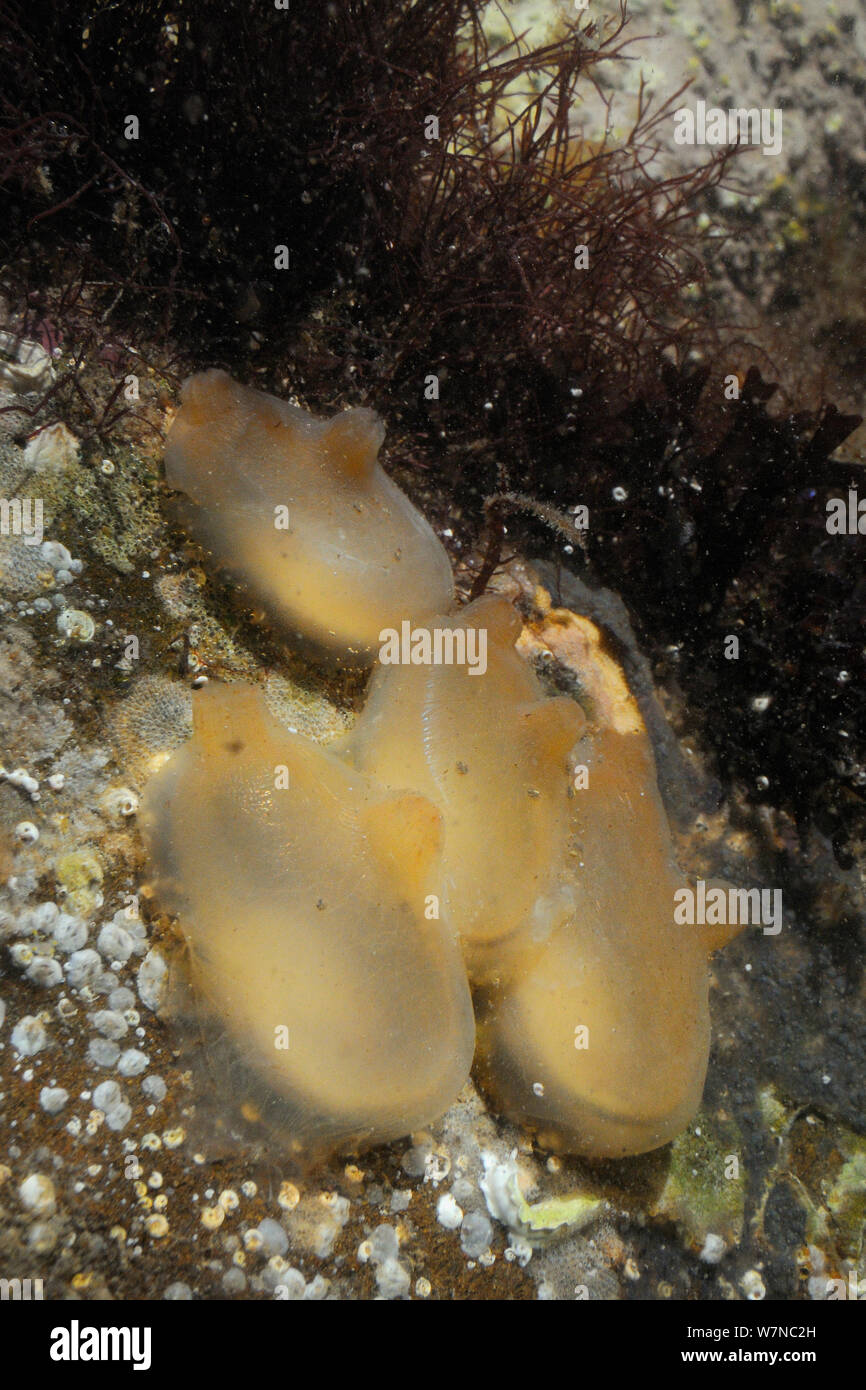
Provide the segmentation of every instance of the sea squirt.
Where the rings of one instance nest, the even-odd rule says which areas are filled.
[[[435,888],[442,836],[441,813],[417,792],[391,794],[314,742],[288,732],[270,716],[256,687],[210,685],[193,697],[194,735],[147,784],[142,816],[161,905],[176,913],[187,944],[193,996],[219,1020],[272,1112],[262,1118],[285,1139],[285,1147],[309,1155],[346,1145],[383,1142],[426,1125],[450,1104],[468,1076],[474,1045],[474,1018],[459,948],[445,922],[425,915],[425,902]]]
[[[354,408],[320,420],[302,409],[234,381],[223,371],[213,369],[187,379],[182,390],[182,405],[170,429],[165,450],[166,481],[187,498],[182,514],[193,535],[248,586],[274,623],[311,639],[337,656],[367,663],[374,655],[380,630],[401,620],[448,609],[454,600],[453,582],[447,554],[429,524],[377,462],[385,427],[372,409]]]
[[[522,622],[506,599],[489,596],[452,616],[429,619],[429,628],[475,626],[486,634],[486,671],[475,675],[468,665],[406,663],[376,667],[362,715],[343,746],[358,767],[393,789],[409,786],[440,806],[446,831],[441,869],[444,910],[460,934],[476,998],[479,1078],[499,1110],[533,1129],[547,1147],[594,1156],[620,1156],[659,1147],[682,1129],[700,1104],[709,1053],[708,951],[722,943],[717,931],[675,924],[675,894],[682,886],[646,729],[619,667],[598,644],[583,646],[582,687],[596,692],[589,726],[579,705],[566,696],[547,698],[531,667],[514,648]]]
[[[473,644],[485,653],[485,670],[465,662],[377,664],[361,715],[342,749],[363,772],[392,789],[410,787],[440,807],[444,825],[442,880],[443,913],[459,933],[472,982],[504,977],[514,960],[537,948],[569,913],[573,900],[561,877],[568,829],[567,757],[586,723],[579,705],[566,696],[547,698],[531,666],[514,649],[522,624],[510,601],[487,595],[454,614],[428,618],[424,628],[432,634],[474,629],[481,640]]]
[[[515,645],[523,624],[508,600],[490,595],[454,612],[451,567],[433,532],[376,462],[383,426],[369,410],[351,410],[324,422],[212,370],[189,380],[166,450],[167,481],[188,494],[196,533],[244,575],[274,617],[344,657],[379,658],[356,727],[326,749],[287,732],[267,715],[260,694],[244,687],[214,687],[195,698],[195,733],[146,788],[146,830],[164,904],[177,912],[190,950],[194,993],[226,1027],[293,1146],[309,1152],[394,1138],[427,1123],[451,1104],[470,1070],[477,1019],[479,1080],[497,1108],[556,1149],[602,1157],[637,1153],[662,1145],[687,1124],[700,1102],[709,1051],[707,955],[725,936],[674,923],[674,895],[681,886],[648,736],[622,672],[598,643],[585,643],[586,620],[562,613],[591,720],[570,696],[548,696]],[[273,525],[281,510],[289,512],[289,530]]]
[[[668,823],[658,789],[652,748],[637,707],[611,658],[595,659],[587,684],[609,685],[608,708],[598,707],[577,752],[580,774],[571,802],[570,847],[575,910],[526,969],[476,997],[479,1078],[497,1108],[531,1128],[546,1147],[596,1157],[619,1157],[651,1150],[677,1136],[701,1104],[710,1040],[707,955],[734,933],[674,923],[675,892],[685,884],[675,862]]]

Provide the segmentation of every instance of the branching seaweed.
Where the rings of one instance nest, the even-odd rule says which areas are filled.
[[[625,5],[613,19],[572,18],[539,47],[520,34],[494,43],[480,0],[341,0],[284,10],[232,0],[92,1],[84,17],[60,0],[0,0],[5,41],[0,52],[0,283],[7,328],[61,350],[56,381],[28,411],[63,408],[86,435],[160,427],[159,396],[189,369],[217,363],[319,410],[358,401],[379,407],[389,423],[388,459],[442,529],[456,530],[463,554],[482,544],[483,558],[468,575],[480,592],[500,562],[506,515],[510,540],[544,554],[580,545],[582,566],[626,597],[658,666],[681,684],[724,773],[831,834],[841,857],[851,834],[864,834],[864,606],[854,548],[828,538],[820,509],[827,490],[856,485],[852,469],[830,458],[855,422],[828,407],[808,413],[757,373],[760,347],[741,343],[742,325],[710,327],[689,290],[705,276],[697,214],[745,151],[725,147],[700,167],[681,170],[659,158],[681,91],[660,105],[640,86],[629,130],[613,136],[604,67],[629,63]],[[126,401],[121,384],[143,364],[151,388],[140,406]],[[738,663],[724,662],[723,637],[732,631],[751,634]],[[562,529],[575,503],[589,507],[588,531]],[[727,400],[721,382],[732,375],[742,383],[738,399]],[[78,366],[100,365],[85,387]]]

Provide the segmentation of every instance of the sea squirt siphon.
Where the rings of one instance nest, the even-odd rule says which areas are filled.
[[[142,818],[161,905],[176,913],[187,945],[193,996],[213,1012],[280,1117],[283,1146],[310,1155],[336,1148],[386,1141],[426,1125],[451,1103],[468,1076],[474,1045],[474,1022],[468,986],[458,946],[445,921],[425,916],[426,897],[433,892],[443,830],[439,810],[415,792],[391,794],[314,742],[289,733],[271,717],[255,687],[213,685],[194,695],[194,735],[147,784]]]

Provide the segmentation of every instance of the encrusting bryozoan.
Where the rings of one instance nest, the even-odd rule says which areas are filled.
[[[187,945],[193,995],[218,1017],[243,1061],[284,1118],[283,1144],[307,1155],[347,1145],[383,1142],[421,1127],[446,1109],[468,1076],[474,1045],[474,1023],[469,990],[458,947],[446,923],[424,915],[427,898],[434,890],[443,829],[438,809],[414,792],[391,794],[321,747],[284,729],[268,713],[259,690],[239,685],[208,687],[194,696],[194,735],[147,784],[142,820],[162,904],[177,913]]]
[[[376,460],[385,434],[382,422],[370,408],[352,408],[325,419],[232,380],[225,372],[215,369],[190,377],[183,386],[181,408],[169,431],[164,457],[168,485],[186,495],[184,518],[193,534],[246,583],[273,621],[289,631],[303,635],[342,658],[365,664],[373,658],[380,630],[399,621],[450,608],[455,595],[448,556],[429,524]]]

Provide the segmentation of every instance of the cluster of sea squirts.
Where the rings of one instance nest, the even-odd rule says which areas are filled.
[[[308,1155],[383,1142],[424,1127],[449,1107],[472,1068],[496,1110],[525,1125],[552,1149],[595,1156],[637,1154],[667,1142],[689,1121],[701,1100],[709,1047],[707,951],[721,942],[673,921],[677,871],[647,733],[629,697],[587,714],[570,696],[547,697],[534,671],[515,649],[522,621],[507,598],[490,595],[458,609],[449,559],[430,526],[377,462],[384,429],[372,410],[351,408],[326,421],[211,370],[189,379],[166,445],[166,481],[183,494],[187,526],[222,562],[231,566],[285,632],[346,662],[373,666],[363,710],[350,733],[322,747],[273,719],[256,686],[211,684],[194,695],[194,731],[146,787],[143,822],[160,903],[177,916],[188,950],[190,988],[242,1057],[287,1150]]]

